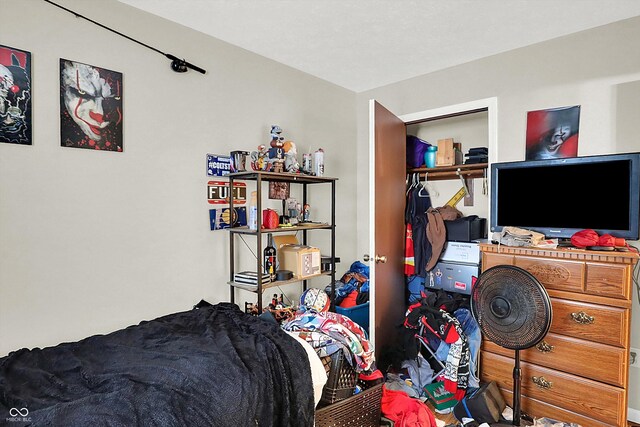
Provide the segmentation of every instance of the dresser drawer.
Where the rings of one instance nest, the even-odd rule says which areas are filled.
[[[580,414],[563,409],[550,403],[545,402],[522,395],[521,398],[521,408],[522,412],[539,418],[546,417],[555,420],[561,420],[567,423],[575,423],[582,427],[621,427],[613,424],[608,424]],[[512,390],[501,389],[502,394],[509,406],[511,406],[513,399],[513,394]]]
[[[605,384],[546,368],[526,362],[521,362],[521,386],[522,394],[530,397],[597,420],[605,424],[618,425],[623,425],[622,413],[625,413],[626,393],[624,389]],[[488,352],[482,352],[482,379],[486,381],[495,381],[503,388],[513,391],[513,380],[512,376],[514,365],[512,359]]]
[[[585,292],[591,294],[602,296],[606,296],[623,299],[629,299],[630,286],[627,286],[630,267],[626,265],[610,264],[587,263],[586,268],[586,283]]]
[[[626,347],[628,338],[629,310],[621,308],[580,302],[555,298],[551,298],[553,314],[553,318],[550,331],[554,333],[620,347]]]
[[[546,259],[522,256],[515,259],[515,265],[526,270],[537,278],[546,288],[567,291],[582,292],[584,288],[585,262],[556,259]]]
[[[508,255],[482,252],[482,269],[483,271],[489,268],[493,267],[497,265],[514,265],[514,258],[512,255]]]
[[[620,387],[626,386],[626,373],[628,366],[626,354],[626,350],[621,348],[550,333],[536,346],[520,352],[521,360],[554,369],[603,382]],[[509,357],[514,357],[514,351],[501,347],[491,341],[483,340],[482,349]]]

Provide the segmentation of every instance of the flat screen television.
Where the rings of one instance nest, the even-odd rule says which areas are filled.
[[[501,231],[504,226],[513,226],[540,232],[548,238],[569,239],[575,232],[585,229],[593,229],[601,235],[608,234],[630,240],[638,240],[640,216],[640,153],[619,154],[543,160],[496,163],[491,164],[491,203],[490,228],[492,232]]]

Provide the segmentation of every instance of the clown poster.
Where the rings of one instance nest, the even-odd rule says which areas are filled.
[[[60,104],[61,126],[61,146],[70,147],[98,150],[123,152],[123,148],[122,77],[121,73],[65,59],[60,59]]]
[[[580,106],[571,106],[544,110],[530,111],[527,114],[526,149],[526,160],[536,160],[573,157],[577,157],[578,146]]]
[[[27,145],[32,145],[32,116],[31,95],[32,91],[31,84],[31,53],[25,51],[0,45],[0,142]]]

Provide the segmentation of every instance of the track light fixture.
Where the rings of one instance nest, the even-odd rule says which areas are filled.
[[[84,19],[102,28],[112,32],[154,51],[161,54],[171,60],[171,69],[176,72],[183,73],[191,69],[203,74],[206,74],[206,70],[168,53],[165,53],[153,47],[141,42],[115,30],[97,22],[49,0],[43,0],[46,2],[72,14],[78,18]]]

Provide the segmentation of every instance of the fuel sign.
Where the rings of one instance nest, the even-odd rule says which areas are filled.
[[[208,196],[208,204],[229,204],[230,197],[229,192],[229,182],[225,181],[209,181],[207,190]],[[233,199],[234,205],[242,205],[246,204],[246,183],[242,182],[234,182],[233,191]]]

